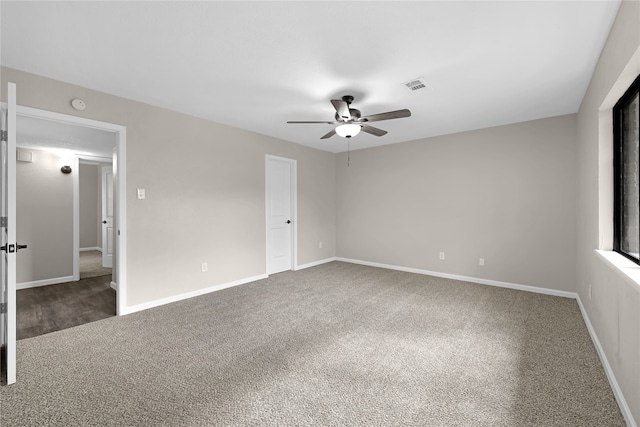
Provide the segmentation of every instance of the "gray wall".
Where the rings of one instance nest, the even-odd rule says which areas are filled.
[[[349,168],[345,153],[337,157],[338,193],[338,256],[360,260],[566,291],[575,291],[575,116],[559,117],[450,135],[352,152]],[[479,258],[485,258],[485,267],[479,266]],[[445,260],[439,260],[439,252],[445,252]]]
[[[594,253],[594,249],[612,249],[612,161],[610,111],[599,111],[610,91],[623,92],[629,84],[616,88],[616,83],[634,54],[640,47],[640,2],[623,1],[621,5],[615,22],[577,116],[578,157],[577,252],[577,291],[593,326],[636,422],[640,422],[640,286],[625,279]],[[640,73],[640,59],[636,58],[632,63],[634,77]],[[593,290],[589,298],[589,288]]]
[[[79,242],[80,248],[92,248],[100,246],[98,236],[100,229],[100,224],[99,219],[100,213],[98,209],[101,196],[99,191],[100,187],[100,168],[94,164],[79,164]]]
[[[18,162],[16,172],[17,198],[16,202],[17,216],[17,236],[19,244],[28,244],[28,250],[20,251],[17,260],[17,282],[22,283],[71,276],[73,275],[73,188],[72,175],[77,172],[72,164],[73,174],[63,174],[60,170],[63,162],[57,155],[44,151],[29,149],[33,154],[33,163]]]
[[[297,159],[298,166],[298,263],[305,264],[335,256],[335,222],[335,158],[332,154],[99,92],[7,68],[2,68],[2,82],[16,82],[18,104],[31,107],[123,125],[127,126],[127,210],[128,242],[127,305],[140,304],[254,276],[265,274],[265,154]],[[71,109],[70,99],[81,98],[87,103],[87,109],[81,112]],[[146,188],[146,200],[136,200],[136,188]],[[201,273],[201,262],[208,262],[208,273]],[[318,248],[318,241],[323,241],[323,249]]]

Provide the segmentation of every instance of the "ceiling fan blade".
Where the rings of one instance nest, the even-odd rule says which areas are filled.
[[[387,131],[381,129],[366,125],[361,125],[362,131],[379,137],[384,135],[388,133]]]
[[[340,100],[330,100],[339,116],[340,117],[345,121],[351,120],[351,115],[349,111],[349,106],[346,101]]]
[[[336,134],[335,129],[332,130],[320,138],[321,139],[327,139],[331,137]]]
[[[336,122],[330,121],[287,121],[288,124],[336,124]]]
[[[363,117],[358,121],[362,122],[370,122],[386,120],[393,119],[402,118],[411,116],[411,111],[407,109],[398,110],[382,113],[367,116]]]

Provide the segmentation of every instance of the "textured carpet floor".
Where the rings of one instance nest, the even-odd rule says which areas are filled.
[[[82,279],[86,278],[103,276],[112,274],[112,269],[108,268],[102,267],[102,253],[99,251],[80,251],[79,263],[80,277]]]
[[[335,262],[297,272],[280,273],[263,280],[123,317],[112,318],[18,342],[18,384],[0,388],[0,422],[2,426],[42,425],[247,426],[272,425],[375,426],[625,426],[575,300]]]

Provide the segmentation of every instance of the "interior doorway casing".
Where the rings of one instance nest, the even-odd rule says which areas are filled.
[[[114,133],[116,137],[116,146],[114,150],[114,178],[116,193],[116,200],[114,204],[115,212],[115,250],[114,256],[115,266],[114,278],[117,295],[116,300],[116,309],[117,315],[127,314],[127,303],[126,296],[127,292],[126,273],[126,238],[127,234],[126,211],[126,126],[104,122],[22,106],[17,106],[17,115],[27,117],[49,120],[71,125],[82,126]],[[76,271],[77,255],[79,251],[79,242],[75,241],[79,235],[78,230],[74,230],[74,272]],[[74,188],[74,212],[77,205],[77,188]],[[91,160],[85,156],[79,156],[87,160]],[[78,185],[74,181],[74,186]]]

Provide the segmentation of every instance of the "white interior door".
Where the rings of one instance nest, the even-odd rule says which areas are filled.
[[[293,222],[294,211],[293,207],[295,180],[295,160],[267,157],[266,162],[266,211],[267,241],[267,275],[293,269],[293,234],[294,226]]]
[[[102,170],[102,249],[103,267],[107,267],[111,268],[113,264],[114,239],[113,224],[113,216],[114,212],[113,199],[113,170],[112,166],[103,166]]]
[[[1,153],[2,157],[1,186],[2,199],[0,203],[1,207],[1,216],[0,245],[2,249],[0,257],[2,297],[2,337],[5,350],[1,362],[6,368],[6,384],[12,384],[16,382],[16,256],[19,248],[16,242],[16,85],[8,82],[7,93],[7,110],[3,117],[3,125]]]

